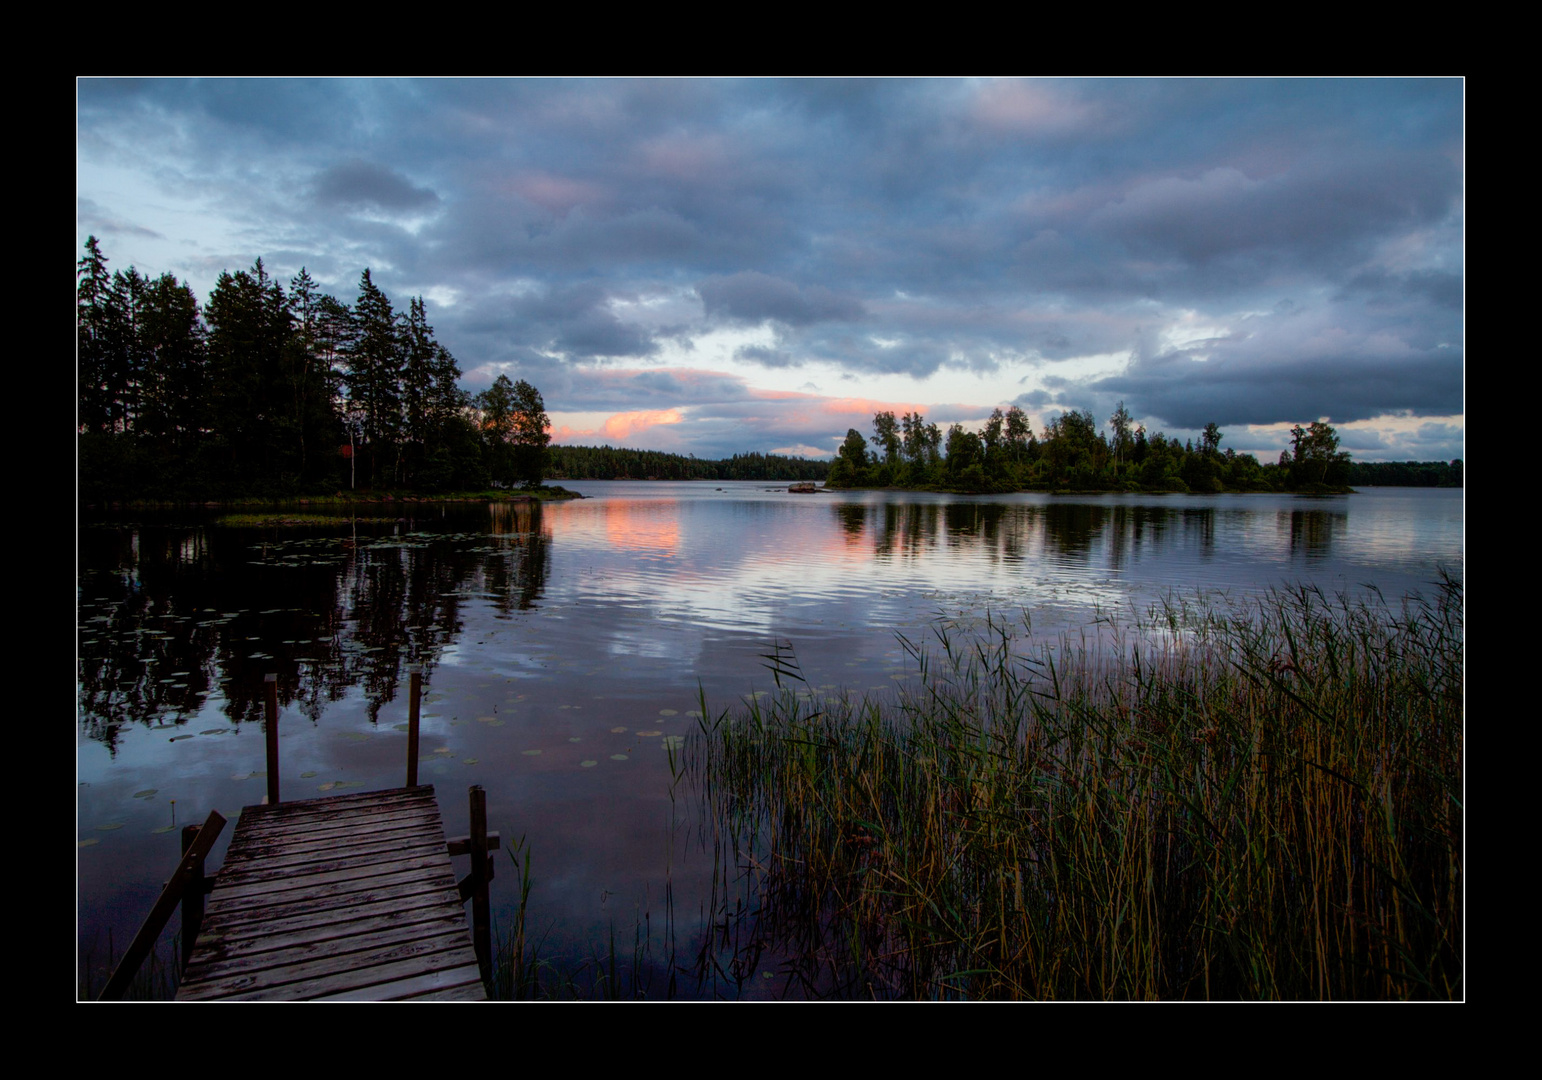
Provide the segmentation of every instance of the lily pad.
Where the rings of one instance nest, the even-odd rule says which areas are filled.
[[[115,822],[111,823],[106,823],[95,826],[96,831],[113,831],[122,828],[127,823],[121,822]]]
[[[678,715],[677,710],[665,708],[659,710],[659,716],[673,716]]]
[[[132,797],[140,799],[148,798],[157,794],[158,789],[146,789],[134,793]]]
[[[685,743],[685,737],[677,735],[670,735],[661,740],[661,745],[667,749],[679,749]]]
[[[300,774],[300,778],[305,779],[313,778],[319,774],[316,771],[312,770],[303,772]]]
[[[82,848],[98,844],[101,838],[91,837],[78,841],[77,847]]]
[[[479,763],[479,759],[475,758],[465,758],[462,763],[469,765],[475,765]]]
[[[181,740],[194,738],[194,736],[190,734],[183,734],[169,737],[168,741],[173,742]]]
[[[156,828],[150,831],[152,835],[162,834],[176,830],[179,827],[173,823]]]
[[[629,760],[629,756],[626,754],[614,754],[609,756],[611,760],[622,761]]]
[[[537,749],[528,749],[521,752],[526,756],[536,756],[541,754],[541,750]]]
[[[624,733],[628,731],[628,728],[620,726],[609,729],[613,733]]]
[[[595,766],[599,763],[593,759],[587,759],[580,762],[580,768],[590,768]]]

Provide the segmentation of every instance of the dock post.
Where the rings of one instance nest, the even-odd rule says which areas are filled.
[[[408,665],[409,677],[409,697],[408,740],[406,786],[413,787],[418,786],[418,771],[421,683],[421,664],[416,663]]]
[[[469,790],[470,808],[470,852],[471,860],[473,932],[473,943],[484,981],[491,979],[491,959],[489,886],[488,843],[485,791],[481,785],[472,785]]]
[[[182,895],[181,904],[182,925],[181,930],[181,969],[185,972],[201,927],[204,910],[204,899],[208,889],[204,859],[200,856],[191,864],[189,876]],[[182,853],[185,857],[193,847],[200,831],[200,825],[190,824],[183,827],[181,834]]]
[[[279,792],[278,723],[277,674],[271,673],[265,676],[266,748],[266,759],[268,802],[271,806],[280,803]]]

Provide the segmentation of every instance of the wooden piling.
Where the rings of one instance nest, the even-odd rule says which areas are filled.
[[[181,936],[181,965],[184,972],[201,928],[204,911],[204,899],[209,887],[205,872],[205,858],[200,854],[191,865],[181,902],[182,923]],[[200,825],[188,824],[181,831],[181,846],[184,857],[193,849],[200,831]]]
[[[277,674],[271,673],[265,676],[266,746],[267,790],[269,805],[276,805],[280,802],[279,789],[278,726]]]
[[[418,783],[419,740],[421,685],[421,664],[412,664],[408,666],[409,676],[409,703],[406,787],[415,787]]]
[[[481,785],[472,785],[469,790],[470,810],[470,840],[471,874],[474,885],[472,896],[472,918],[473,942],[484,982],[491,979],[491,961],[488,842],[485,791]]]
[[[217,839],[226,822],[218,812],[211,811],[171,878],[164,887],[156,903],[99,995],[98,1000],[117,1000],[123,997],[139,968],[152,949],[162,930],[183,897],[193,876],[195,866],[200,866]]]

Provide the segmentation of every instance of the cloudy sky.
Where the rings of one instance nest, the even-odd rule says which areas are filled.
[[[1120,400],[1148,431],[1191,437],[1212,420],[1226,433],[1221,445],[1275,459],[1291,425],[1327,417],[1360,461],[1464,457],[1464,84],[1458,79],[789,80],[503,80],[83,79],[77,85],[77,248],[96,234],[112,268],[176,274],[205,301],[219,273],[262,262],[284,283],[304,265],[328,292],[352,304],[365,268],[399,308],[418,294],[474,393],[505,372],[541,389],[560,443],[628,445],[713,457],[754,450],[828,457],[852,426],[868,435],[880,408],[977,428],[995,406],[1021,405],[1039,429],[1062,410],[1087,408],[1104,423]]]

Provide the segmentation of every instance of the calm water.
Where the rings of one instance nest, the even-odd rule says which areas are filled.
[[[379,506],[354,523],[251,528],[220,524],[220,514],[189,511],[85,519],[78,538],[78,889],[80,962],[105,956],[108,930],[121,951],[178,859],[178,825],[261,801],[266,789],[260,693],[265,672],[279,674],[282,796],[290,799],[400,785],[405,775],[406,663],[426,665],[421,780],[436,786],[450,833],[466,831],[466,786],[487,788],[490,826],[529,844],[535,861],[531,929],[548,933],[548,954],[603,952],[611,927],[628,948],[641,923],[661,956],[666,881],[681,953],[697,930],[706,860],[693,838],[694,810],[671,801],[668,745],[694,729],[699,687],[713,713],[773,684],[762,654],[790,647],[811,686],[886,694],[909,675],[896,634],[925,639],[933,623],[976,627],[987,612],[1030,618],[1036,637],[1145,608],[1170,591],[1244,594],[1304,580],[1332,591],[1379,588],[1388,598],[1430,589],[1442,568],[1462,576],[1464,504],[1460,490],[1369,489],[1348,497],[1227,496],[973,497],[863,493],[795,495],[763,483],[570,483],[592,499],[531,509],[502,506]],[[501,856],[493,903],[507,913],[516,893],[506,856]]]

